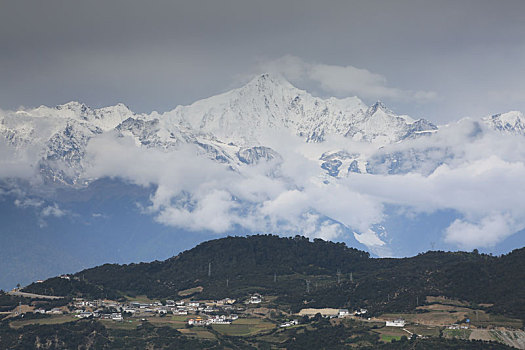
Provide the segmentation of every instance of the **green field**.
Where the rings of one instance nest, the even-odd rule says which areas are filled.
[[[256,318],[249,318],[247,319],[239,319],[233,322],[229,325],[214,325],[212,326],[214,330],[222,334],[230,336],[249,336],[273,329],[276,327],[275,324],[262,319]]]
[[[106,327],[112,329],[129,330],[133,330],[137,328],[137,327],[141,322],[135,319],[125,319],[125,320],[117,322],[112,320],[102,320],[98,321],[100,322]]]
[[[168,326],[177,329],[184,328],[186,324],[186,316],[175,316],[171,317],[167,316],[168,317],[151,317],[147,319],[150,323],[156,326]],[[180,318],[183,317],[182,319]]]
[[[194,315],[191,314],[187,315],[177,315],[169,316],[165,317],[168,318],[174,321],[177,321],[186,322],[188,319],[197,317],[197,315]]]
[[[426,302],[429,303],[436,303],[444,305],[448,305],[459,306],[467,307],[471,304],[468,302],[456,299],[447,298],[443,296],[427,296],[426,298]]]
[[[468,329],[446,329],[444,330],[443,331],[443,335],[448,338],[468,339],[469,339],[470,335],[472,331]]]
[[[393,340],[399,341],[400,340],[402,336],[395,336],[382,334],[380,337],[380,340],[384,342],[391,342]]]
[[[441,327],[436,327],[420,325],[408,325],[404,328],[409,331],[418,335],[426,336],[437,337],[439,336]]]
[[[398,340],[402,337],[404,336],[409,337],[409,335],[407,332],[403,331],[403,329],[395,327],[385,327],[374,330],[373,331],[373,332],[378,333],[382,342],[389,342],[393,339]]]
[[[470,318],[470,323],[475,326],[485,328],[489,326],[498,327],[504,327],[517,329],[521,329],[523,326],[522,320],[510,318],[502,315],[498,315],[486,313],[481,310],[473,310],[467,314],[467,317]]]
[[[202,339],[216,339],[215,335],[206,329],[202,327],[194,327],[190,329],[187,328],[179,329],[180,332],[187,336],[194,337]]]
[[[129,296],[125,296],[125,298],[131,302],[146,303],[152,303],[159,300],[156,300],[150,299],[145,295],[138,295],[133,297]]]
[[[9,325],[13,328],[19,328],[31,324],[41,325],[50,324],[58,324],[79,320],[72,315],[57,315],[47,318],[34,319],[18,320],[12,321]]]

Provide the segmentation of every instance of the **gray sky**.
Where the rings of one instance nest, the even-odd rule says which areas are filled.
[[[19,106],[57,105],[75,99],[95,107],[124,103],[136,112],[164,111],[239,86],[252,74],[270,69],[281,72],[300,87],[319,95],[358,95],[369,103],[381,98],[396,112],[443,122],[465,116],[477,116],[517,109],[525,112],[525,1],[456,1],[319,1],[281,0],[139,1],[133,0],[47,1],[0,0],[0,108],[13,109]]]

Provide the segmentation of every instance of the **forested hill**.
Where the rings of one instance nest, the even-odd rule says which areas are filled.
[[[296,310],[306,303],[313,307],[367,307],[373,312],[396,311],[411,311],[429,295],[439,295],[466,300],[473,303],[495,304],[488,310],[520,317],[525,320],[525,249],[521,248],[506,255],[495,257],[479,253],[431,251],[411,258],[393,259],[380,259],[370,258],[368,253],[347,247],[344,243],[335,243],[316,239],[312,241],[304,237],[284,238],[272,235],[257,235],[245,237],[229,237],[205,242],[168,260],[126,265],[108,264],[82,271],[67,279],[58,277],[26,286],[25,291],[42,294],[118,298],[139,295],[146,295],[152,298],[180,299],[180,291],[202,286],[196,298],[218,299],[224,297],[242,298],[254,292],[277,296],[276,302]]]

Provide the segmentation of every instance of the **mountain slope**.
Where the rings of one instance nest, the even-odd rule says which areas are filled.
[[[37,293],[54,293],[60,295],[85,295],[94,297],[145,294],[153,298],[179,298],[178,291],[200,286],[204,288],[199,298],[245,297],[250,293],[256,292],[278,296],[277,302],[300,308],[305,299],[312,307],[366,306],[374,312],[414,310],[416,297],[423,301],[426,295],[442,295],[478,303],[493,303],[491,310],[525,319],[525,248],[516,250],[509,254],[498,257],[474,253],[461,253],[429,252],[412,258],[396,259],[370,259],[367,253],[336,243],[319,240],[310,241],[305,237],[286,238],[260,235],[246,237],[231,237],[205,242],[190,250],[164,261],[125,265],[108,264],[79,272],[70,279],[56,278],[26,286],[25,291]],[[307,279],[311,284],[310,291],[304,286]]]
[[[82,180],[84,170],[87,165],[85,158],[86,148],[91,138],[104,133],[114,132],[119,136],[133,137],[137,145],[164,150],[170,150],[184,144],[194,144],[201,148],[205,154],[213,159],[234,164],[240,160],[234,155],[242,148],[261,147],[266,139],[277,132],[299,136],[308,142],[321,142],[331,135],[341,135],[355,140],[375,143],[379,146],[413,137],[425,131],[436,130],[434,125],[422,119],[415,121],[407,116],[397,116],[379,102],[369,108],[356,97],[341,99],[320,99],[296,88],[282,78],[265,74],[257,77],[241,88],[196,102],[188,106],[179,106],[170,112],[136,115],[123,104],[93,110],[84,104],[72,102],[52,108],[42,106],[35,109],[10,112],[0,116],[0,133],[16,151],[33,153],[40,172],[47,180],[75,184]]]
[[[484,118],[484,122],[488,124],[492,128],[496,130],[508,133],[521,135],[525,135],[525,118],[522,112],[516,111],[510,111],[510,112],[499,114],[494,115],[490,117]]]

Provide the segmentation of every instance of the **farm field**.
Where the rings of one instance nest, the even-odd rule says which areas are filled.
[[[187,336],[194,337],[202,339],[216,339],[216,336],[212,333],[204,328],[200,327],[194,327],[190,329],[186,328],[180,329],[178,330],[183,334]]]
[[[72,315],[58,315],[45,318],[32,319],[18,320],[12,321],[8,324],[13,328],[19,328],[31,324],[38,325],[55,324],[59,324],[74,321],[78,319]]]
[[[372,332],[379,334],[381,341],[386,342],[386,343],[390,342],[394,339],[396,340],[400,340],[402,336],[410,337],[409,333],[400,328],[390,327],[384,327],[375,330]]]
[[[259,318],[248,318],[246,319],[240,319],[236,320],[229,325],[212,325],[213,329],[225,335],[232,336],[249,336],[273,329],[276,327],[275,324]]]

